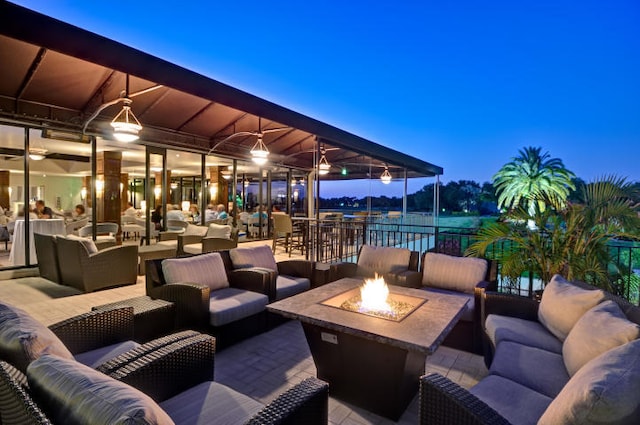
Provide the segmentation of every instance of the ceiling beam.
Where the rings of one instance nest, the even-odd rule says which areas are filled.
[[[32,80],[47,52],[47,48],[41,47],[38,51],[24,77],[17,91],[15,96],[16,100],[20,99],[26,90],[29,84]],[[16,105],[16,112],[17,110],[17,103]]]

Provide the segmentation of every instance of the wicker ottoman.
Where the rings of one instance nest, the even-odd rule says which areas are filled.
[[[159,299],[152,299],[147,296],[142,296],[93,307],[92,310],[108,308],[129,306],[133,307],[134,317],[134,339],[138,342],[145,342],[153,339],[173,332],[174,328],[175,314],[175,304],[171,302]]]
[[[139,260],[138,271],[138,275],[145,275],[146,271],[145,264],[146,260],[159,259],[171,258],[176,256],[176,247],[167,245],[159,244],[155,244],[153,245],[144,245],[140,246],[138,250]]]

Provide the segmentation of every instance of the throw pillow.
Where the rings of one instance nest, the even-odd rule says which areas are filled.
[[[231,231],[232,229],[230,225],[220,225],[215,223],[211,223],[208,228],[206,235],[206,237],[211,237],[229,239],[231,238]]]
[[[188,224],[184,232],[183,231],[183,235],[187,236],[191,236],[192,235],[204,237],[208,230],[208,228],[204,226],[199,226],[191,224]]]
[[[271,248],[265,244],[251,248],[238,248],[230,250],[230,256],[234,269],[255,267],[259,267],[275,271],[277,271],[277,264]]]
[[[215,252],[191,257],[181,258],[166,259],[162,261],[162,269],[165,280],[167,284],[190,282],[208,286],[212,291],[218,289],[225,288],[229,286],[226,272],[223,261],[219,253]]]
[[[480,258],[464,257],[458,257],[442,254],[427,252],[424,257],[423,266],[422,285],[466,293],[474,293],[476,285],[485,279],[487,271],[488,264],[486,260]]]
[[[611,349],[636,339],[640,336],[640,326],[628,320],[620,308],[615,302],[607,300],[597,305],[588,311],[578,320],[569,333],[563,345],[563,359],[568,372],[572,376],[582,367],[591,360],[601,354]]]
[[[408,269],[411,253],[410,249],[389,247],[381,247],[370,245],[363,245],[358,258],[358,274],[365,276],[372,276],[376,273],[383,275],[399,268]]]
[[[67,239],[79,241],[85,248],[87,252],[89,255],[94,254],[98,252],[98,249],[94,241],[90,238],[82,237],[71,234],[66,236]],[[63,236],[59,236],[57,237],[61,237]]]
[[[599,303],[604,299],[604,292],[600,290],[587,290],[579,288],[567,281],[561,275],[555,275],[544,289],[538,312],[538,318],[545,328],[562,341],[564,341],[574,325],[580,318],[585,313]]]
[[[577,424],[640,424],[640,354],[640,340],[636,340],[612,349],[604,353],[585,364],[568,382],[550,404],[538,422],[538,425]]]
[[[173,424],[171,418],[148,396],[136,389],[75,361],[47,355],[33,362],[27,370],[27,379],[34,398],[54,423],[60,423],[77,425],[86,424],[155,424]]]
[[[24,373],[28,365],[34,360],[45,354],[55,354],[61,357],[73,359],[73,356],[66,347],[51,330],[37,321],[23,310],[8,304],[0,304],[0,357]]]

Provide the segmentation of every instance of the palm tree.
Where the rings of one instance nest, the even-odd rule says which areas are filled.
[[[519,155],[503,166],[493,177],[493,182],[498,198],[498,209],[504,207],[508,209],[516,208],[520,206],[524,207],[531,217],[535,214],[536,208],[543,213],[548,203],[555,208],[562,208],[565,204],[571,189],[575,189],[572,179],[576,176],[564,167],[562,160],[555,158],[551,158],[548,152],[541,154],[542,148],[527,147],[519,151]]]
[[[491,224],[480,230],[474,242],[467,250],[467,255],[483,256],[497,260],[502,266],[502,274],[512,279],[517,279],[526,271],[534,272],[546,284],[554,274],[560,274],[568,279],[589,282],[615,293],[619,291],[611,286],[611,281],[616,279],[622,272],[612,263],[608,243],[615,238],[639,239],[640,222],[634,201],[636,189],[623,178],[606,176],[590,184],[582,183],[577,192],[580,203],[569,203],[562,209],[548,208],[536,210],[533,216],[521,207],[511,211],[508,222]],[[529,219],[533,219],[535,226],[531,227],[524,224]]]

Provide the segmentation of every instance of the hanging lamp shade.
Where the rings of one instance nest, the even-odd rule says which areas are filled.
[[[385,166],[385,169],[381,175],[380,178],[383,184],[390,184],[390,183],[392,180],[392,176],[389,171],[387,166]]]
[[[38,161],[45,159],[46,157],[47,149],[31,148],[29,150],[29,157],[31,160]]]
[[[113,135],[116,140],[123,142],[132,142],[139,139],[139,133],[143,128],[131,109],[132,100],[128,98],[123,99],[124,104],[122,109],[118,115],[116,115],[110,124],[114,130]]]
[[[268,158],[269,152],[263,142],[261,133],[259,134],[256,142],[252,148],[250,152],[251,153],[253,162],[259,165],[263,165],[267,162]]]
[[[325,175],[329,173],[331,166],[326,158],[326,157],[324,149],[323,148],[320,160],[318,166],[320,175]]]

